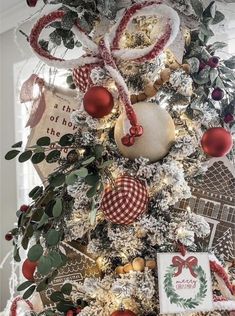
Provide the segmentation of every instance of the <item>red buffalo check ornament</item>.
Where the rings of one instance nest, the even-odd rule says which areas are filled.
[[[139,216],[146,212],[147,208],[148,200],[148,195],[146,187],[144,183],[136,178],[125,175],[120,177],[116,179],[114,187],[108,186],[105,190],[102,200],[101,204],[101,208],[104,214],[106,219],[116,224],[130,224],[137,220]]]

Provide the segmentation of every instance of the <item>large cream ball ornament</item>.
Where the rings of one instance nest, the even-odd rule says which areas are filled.
[[[122,113],[116,122],[114,134],[115,140],[119,150],[123,156],[132,160],[137,158],[142,157],[148,158],[151,162],[155,162],[161,159],[168,154],[171,147],[175,140],[175,126],[173,120],[168,112],[155,103],[141,102],[133,105],[134,110],[137,116],[138,122],[139,125],[143,126],[144,131],[142,136],[135,138],[135,142],[133,146],[128,147],[122,144],[121,138],[128,133],[131,126],[127,118],[125,113]]]

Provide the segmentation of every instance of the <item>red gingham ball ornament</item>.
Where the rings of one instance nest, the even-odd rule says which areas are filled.
[[[148,200],[148,193],[145,184],[141,181],[133,177],[125,175],[120,177],[116,179],[114,187],[108,186],[105,190],[101,203],[101,208],[104,214],[106,219],[111,222],[117,224],[130,224],[137,220],[139,216],[146,212],[147,208]]]

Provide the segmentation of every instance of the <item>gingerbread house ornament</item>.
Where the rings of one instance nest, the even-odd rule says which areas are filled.
[[[208,169],[202,179],[193,181],[190,185],[192,193],[192,197],[190,199],[181,201],[176,205],[176,209],[181,210],[186,210],[188,206],[191,208],[192,212],[196,213],[205,217],[205,218],[211,227],[211,233],[207,240],[203,241],[205,246],[214,251],[215,254],[223,258],[224,260],[229,261],[234,258],[235,254],[235,176],[235,169],[231,162],[225,157],[223,158],[213,158],[207,162]]]
[[[68,259],[67,263],[62,267],[59,270],[58,276],[53,280],[47,290],[40,292],[41,299],[43,304],[45,308],[55,308],[56,304],[51,302],[50,296],[53,292],[60,291],[60,290],[64,283],[69,282],[73,282],[78,283],[84,281],[86,277],[100,277],[100,271],[97,265],[95,260],[86,252],[86,248],[75,241],[70,242],[62,242],[61,245]],[[44,278],[37,274],[36,279],[36,283],[40,283],[40,281]]]

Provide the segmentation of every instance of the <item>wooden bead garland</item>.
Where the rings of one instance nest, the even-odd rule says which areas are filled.
[[[184,70],[187,74],[190,73],[190,65],[186,64],[179,65],[179,64],[175,62],[171,64],[170,63],[169,68],[167,68],[163,69],[160,74],[160,76],[153,84],[149,83],[148,83],[144,89],[144,92],[139,93],[138,95],[134,94],[131,95],[131,103],[134,104],[138,102],[141,102],[156,95],[157,91],[165,84],[170,81],[169,80],[171,75],[171,72],[180,68]]]
[[[147,268],[151,270],[153,270],[156,268],[157,264],[155,260],[153,259],[148,259],[146,260],[140,257],[138,257],[133,260],[133,261],[128,263],[123,266],[117,266],[115,270],[116,274],[120,275],[123,274],[128,273],[131,271],[136,271],[143,272],[145,268]]]

